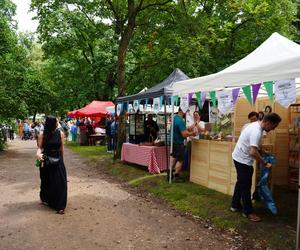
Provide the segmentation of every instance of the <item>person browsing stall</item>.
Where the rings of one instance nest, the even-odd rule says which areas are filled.
[[[144,124],[145,132],[145,141],[150,142],[154,142],[157,138],[159,130],[159,128],[157,124],[153,119],[153,115],[152,114],[148,114],[147,119]]]
[[[184,117],[185,113],[179,107],[178,114],[174,116],[173,125],[174,126],[173,131],[173,151],[171,155],[171,160],[172,172],[174,171],[173,175],[172,173],[172,178],[176,181],[182,181],[182,178],[180,178],[179,174],[181,171],[183,163],[185,150],[184,145],[184,139],[187,137],[191,136],[195,136],[197,134],[193,131],[188,131],[185,124]]]
[[[279,115],[275,113],[270,113],[264,117],[262,121],[257,121],[250,124],[242,131],[232,154],[233,159],[237,174],[237,182],[236,182],[230,210],[234,212],[238,211],[242,211],[243,213],[250,221],[257,222],[261,221],[261,218],[256,215],[253,210],[251,199],[251,190],[253,170],[253,163],[255,159],[259,164],[262,164],[269,168],[273,167],[270,163],[264,162],[262,155],[259,152],[259,147],[261,139],[263,135],[263,131],[269,132],[275,129],[281,121],[281,119]]]

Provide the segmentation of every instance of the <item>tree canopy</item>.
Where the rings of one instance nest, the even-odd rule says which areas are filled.
[[[17,25],[14,19],[16,6],[9,0],[0,2],[0,99],[1,103],[0,118],[23,117],[37,113],[49,113],[64,114],[69,110],[81,107],[95,99],[114,100],[118,95],[133,94],[146,87],[151,87],[166,78],[175,68],[179,68],[192,78],[216,72],[234,63],[252,51],[275,31],[299,42],[299,0],[247,0],[243,1],[235,0],[121,0],[55,0],[51,1],[41,0],[32,0],[31,8],[36,10],[39,23],[37,35],[17,33]]]

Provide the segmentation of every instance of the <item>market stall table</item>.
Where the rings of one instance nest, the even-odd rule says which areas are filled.
[[[99,140],[100,144],[103,144],[105,140],[105,138],[106,136],[102,134],[93,134],[89,136],[89,144],[91,145],[95,145],[97,140],[98,142]]]
[[[127,143],[123,143],[122,148],[121,156],[121,160],[127,162],[136,164],[144,166],[147,166],[150,173],[160,173],[161,171],[165,171],[167,168],[166,147],[164,146],[144,146],[136,144]]]

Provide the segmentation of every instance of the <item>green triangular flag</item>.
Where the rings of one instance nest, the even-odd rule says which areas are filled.
[[[242,88],[245,95],[247,99],[251,106],[252,106],[252,99],[251,90],[251,86],[249,85],[250,86],[246,86]]]
[[[178,96],[176,96],[178,95],[174,96],[174,105],[177,106],[178,106]]]
[[[210,92],[209,93],[210,97],[213,103],[213,105],[216,109],[217,108],[216,105],[216,91],[212,91]]]
[[[270,101],[273,102],[273,82],[265,82],[263,83],[265,87]]]
[[[201,92],[197,92],[195,94],[197,99],[199,110],[201,107]]]

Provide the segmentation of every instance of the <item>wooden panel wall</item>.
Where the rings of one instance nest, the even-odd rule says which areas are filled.
[[[208,140],[201,140],[197,141],[193,141],[192,144],[191,162],[190,177],[190,181],[207,187],[208,185],[209,166],[210,154],[210,141]]]
[[[191,159],[190,180],[192,182],[215,190],[227,194],[232,195],[236,181],[236,172],[233,161],[231,155],[235,145],[236,144],[231,142],[227,142],[204,140],[194,140],[192,143],[192,155]],[[252,191],[254,191],[256,181],[253,177]],[[256,173],[253,174],[256,176]]]

